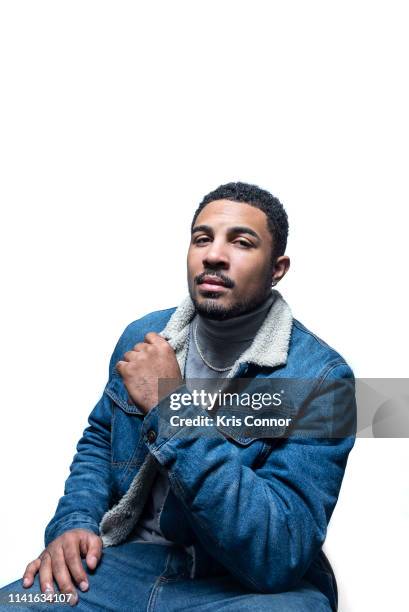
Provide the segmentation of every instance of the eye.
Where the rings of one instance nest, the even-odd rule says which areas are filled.
[[[199,237],[194,240],[194,244],[199,244],[197,245],[204,244],[210,240],[211,239],[207,236],[202,236],[200,237]]]
[[[241,248],[242,247],[247,248],[251,248],[253,245],[248,241],[244,239],[241,238],[234,241],[234,244],[239,244]]]

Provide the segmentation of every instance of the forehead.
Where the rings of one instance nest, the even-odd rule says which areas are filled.
[[[246,203],[227,200],[222,199],[211,202],[204,207],[197,217],[194,225],[208,225],[215,230],[226,230],[230,227],[239,226],[245,226],[249,227],[257,232],[261,238],[271,238],[265,213],[259,209]]]

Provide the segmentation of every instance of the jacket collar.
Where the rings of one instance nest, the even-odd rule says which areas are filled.
[[[272,290],[275,299],[264,321],[249,348],[245,350],[235,363],[228,377],[234,376],[242,363],[251,363],[260,366],[274,367],[285,364],[287,360],[293,318],[289,306],[277,290]],[[181,370],[183,373],[188,349],[189,325],[195,314],[195,308],[190,296],[187,296],[177,308],[160,334],[167,339],[174,350]]]

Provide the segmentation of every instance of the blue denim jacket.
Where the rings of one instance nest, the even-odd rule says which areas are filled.
[[[115,369],[116,362],[151,330],[160,333],[173,345],[182,373],[186,356],[189,323],[194,314],[194,306],[188,297],[179,307],[152,313],[128,325],[116,345],[109,365],[109,379],[101,398],[89,416],[89,424],[79,442],[57,511],[45,530],[45,546],[68,529],[85,528],[103,536],[104,547],[125,540],[143,508],[158,464],[167,470],[171,486],[160,517],[160,527],[166,538],[184,545],[192,554],[192,577],[228,572],[251,591],[275,593],[292,589],[303,576],[326,594],[335,611],[337,604],[336,580],[322,549],[328,524],[337,500],[349,453],[354,443],[354,435],[338,436],[331,431],[325,437],[291,436],[281,439],[242,436],[238,433],[220,430],[213,436],[177,436],[158,413],[170,400],[166,397],[146,415],[130,400],[121,378]],[[306,379],[314,381],[314,393],[307,393],[298,416],[299,421],[311,419],[348,424],[347,430],[352,432],[356,417],[354,394],[339,392],[334,403],[334,388],[343,380],[353,386],[353,372],[341,356],[291,316],[291,312],[279,293],[252,345],[234,366],[232,376],[258,378]],[[193,416],[198,413],[191,406],[182,416]]]

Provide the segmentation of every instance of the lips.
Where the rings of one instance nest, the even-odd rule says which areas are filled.
[[[206,284],[223,286],[224,288],[225,284],[219,277],[208,275],[204,277],[201,284]]]
[[[199,282],[200,290],[203,291],[209,291],[214,293],[221,292],[227,289],[226,285],[223,280],[216,276],[212,275],[207,275]]]

